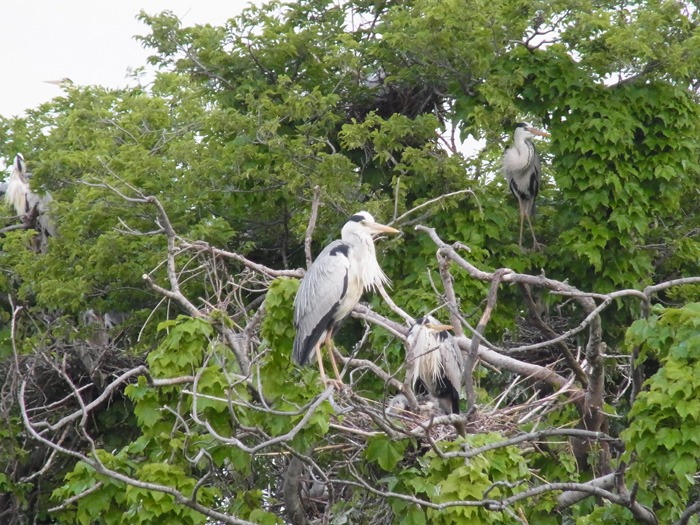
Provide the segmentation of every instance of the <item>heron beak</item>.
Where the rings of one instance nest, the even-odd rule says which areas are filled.
[[[549,137],[552,136],[548,133],[544,131],[531,127],[527,128],[527,130],[532,134],[544,137]]]
[[[375,233],[388,233],[397,234],[401,232],[393,227],[388,226],[378,223],[373,223],[366,225]]]
[[[443,331],[452,330],[454,326],[450,325],[440,324],[434,324],[430,323],[425,326],[435,331]]]

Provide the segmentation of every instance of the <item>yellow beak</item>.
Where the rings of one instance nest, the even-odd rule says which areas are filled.
[[[552,136],[548,133],[544,131],[537,129],[533,127],[530,127],[526,129],[531,133],[540,136],[545,137],[549,137]]]
[[[400,231],[392,227],[378,223],[372,223],[366,225],[371,229],[373,233],[389,233],[396,234],[400,233]]]
[[[450,325],[440,324],[435,324],[429,323],[425,325],[431,329],[435,331],[441,331],[452,330],[454,326]]]

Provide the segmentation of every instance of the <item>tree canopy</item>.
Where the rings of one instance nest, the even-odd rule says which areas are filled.
[[[6,206],[0,226],[0,355],[2,424],[0,438],[0,520],[4,523],[160,524],[165,523],[398,523],[698,523],[700,478],[700,20],[696,3],[672,0],[557,1],[483,0],[344,1],[301,0],[252,6],[223,26],[184,27],[173,13],[139,14],[150,30],[140,41],[151,51],[154,80],[120,90],[91,86],[64,86],[62,95],[16,118],[0,118],[0,155],[8,166],[21,151],[32,174],[31,191],[49,194],[56,235],[38,245],[36,213],[18,217]],[[380,265],[393,282],[387,298],[368,293],[336,337],[347,389],[325,388],[315,367],[297,368],[291,363],[293,298],[309,261],[338,234],[347,217],[363,209],[403,233],[376,243]],[[429,314],[452,324],[465,362],[463,415],[429,412],[405,382],[405,319]],[[501,173],[501,153],[521,120],[551,132],[549,140],[537,140],[544,172],[534,224],[542,250],[518,247],[518,208]],[[410,398],[405,412],[388,408],[399,393]]]

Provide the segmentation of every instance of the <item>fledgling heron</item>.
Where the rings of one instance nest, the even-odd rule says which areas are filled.
[[[453,326],[441,324],[432,315],[416,319],[409,330],[406,341],[407,351],[406,359],[413,361],[413,373],[410,379],[415,393],[431,395],[438,399],[439,406],[447,414],[458,414],[463,370],[463,362],[460,350],[449,332]]]
[[[308,364],[316,356],[322,380],[328,383],[322,364],[321,345],[326,344],[337,379],[340,383],[340,375],[333,355],[332,338],[343,321],[358,303],[364,291],[378,288],[389,281],[378,264],[372,235],[380,233],[400,233],[396,229],[376,222],[369,212],[363,211],[350,217],[341,230],[341,239],[333,241],[324,249],[310,267],[302,280],[294,302],[294,324],[296,331],[292,356],[294,362],[299,365]]]
[[[522,247],[523,227],[526,218],[533,238],[533,248],[539,247],[532,225],[531,219],[535,209],[535,199],[539,190],[541,171],[541,165],[540,158],[531,139],[537,136],[547,137],[550,135],[526,123],[519,123],[515,126],[513,145],[505,150],[503,157],[503,170],[511,191],[518,201],[519,206],[520,220],[519,247]]]

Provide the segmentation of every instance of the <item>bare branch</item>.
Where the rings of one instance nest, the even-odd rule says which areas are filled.
[[[241,263],[245,266],[259,273],[273,278],[280,277],[291,277],[300,278],[304,276],[304,271],[300,269],[296,270],[275,270],[260,264],[254,262],[237,253],[215,248],[203,241],[196,241],[192,242],[186,241],[181,241],[180,245],[183,249],[206,250],[213,254],[226,258],[235,260]]]
[[[313,260],[311,249],[313,231],[314,231],[317,218],[319,203],[320,205],[320,186],[316,185],[314,188],[314,194],[312,203],[311,212],[306,232],[304,241],[306,260],[306,265],[307,269],[310,267]]]
[[[471,189],[464,189],[453,192],[441,195],[435,198],[426,201],[418,205],[404,213],[400,216],[392,220],[389,224],[390,225],[400,222],[408,216],[423,208],[441,200],[454,196],[463,194],[468,193],[475,197],[476,197],[474,193]]]
[[[63,501],[60,505],[48,509],[48,513],[57,512],[65,509],[77,501],[95,492],[103,487],[103,483],[98,481],[98,482],[76,495]]]
[[[402,309],[396,305],[386,291],[385,287],[380,283],[378,287],[378,291],[381,296],[391,309],[393,311],[403,318],[407,323],[412,323],[414,320],[412,316],[411,316]]]
[[[691,517],[697,514],[700,514],[700,500],[699,500],[688,506],[682,514],[678,521],[676,521],[674,525],[687,525],[689,522]]]

